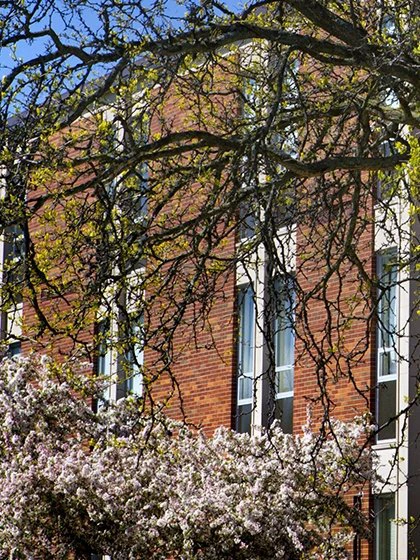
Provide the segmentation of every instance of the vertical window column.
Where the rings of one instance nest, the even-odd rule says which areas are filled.
[[[377,366],[377,383],[376,416],[378,427],[385,425],[396,413],[397,375],[397,286],[398,272],[396,262],[396,251],[389,251],[378,255],[377,262],[377,274],[379,283],[377,321],[377,348],[376,352]],[[378,440],[394,439],[396,435],[396,422],[393,421],[378,433]]]
[[[395,494],[383,494],[374,497],[375,521],[375,560],[396,560],[396,525],[394,521],[395,515]]]
[[[294,346],[295,342],[294,331],[294,319],[293,315],[294,311],[294,294],[293,279],[283,277],[276,280],[275,295],[274,342],[275,364],[275,418],[280,420],[283,431],[291,434],[293,430],[293,407],[294,385]]]
[[[141,316],[137,318],[130,318],[131,322],[130,327],[131,333],[130,331],[129,349],[126,355],[126,361],[127,369],[125,381],[125,390],[126,394],[132,394],[137,396],[141,396],[143,392],[143,364],[144,362],[143,317]]]
[[[22,302],[24,278],[25,250],[25,244],[23,230],[19,225],[12,225],[5,228],[0,245],[0,280],[3,286],[3,308],[0,314],[0,338],[8,343],[7,355],[14,356],[21,354],[22,316]]]
[[[252,285],[248,285],[239,289],[238,304],[238,345],[237,380],[237,399],[236,422],[236,430],[241,433],[250,433],[253,403],[254,368],[255,346],[255,295]]]
[[[105,384],[103,391],[99,398],[98,403],[99,408],[108,402],[111,397],[111,386],[112,364],[112,351],[110,347],[110,321],[106,319],[99,322],[97,330],[98,341],[97,352],[97,363],[96,372],[98,377],[102,378]]]
[[[239,223],[238,234],[239,240],[243,242],[249,240],[254,236],[256,228],[256,214],[255,209],[249,206],[249,201],[245,200],[239,204],[238,219]]]
[[[4,251],[2,267],[3,269],[3,282],[6,283],[10,301],[13,305],[20,303],[22,299],[23,269],[25,254],[24,236],[21,227],[17,225],[6,227],[5,232]]]
[[[390,203],[395,198],[395,194],[398,186],[398,182],[395,170],[389,170],[385,171],[380,171],[377,183],[377,201]],[[393,140],[385,140],[379,147],[379,155],[382,157],[389,157],[396,154],[395,148],[393,146]]]

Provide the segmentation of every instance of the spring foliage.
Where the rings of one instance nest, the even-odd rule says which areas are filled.
[[[347,425],[334,420],[334,438],[322,437],[307,425],[300,436],[285,435],[278,427],[252,437],[220,427],[212,437],[161,416],[152,418],[139,415],[136,399],[129,397],[93,413],[88,396],[94,389],[93,382],[43,359],[4,359],[0,371],[0,558],[67,558],[70,551],[75,551],[78,558],[88,557],[90,551],[111,555],[113,559],[139,558],[227,559],[346,558],[344,546],[363,525],[362,514],[350,507],[343,494],[356,486],[360,488],[372,475],[370,455],[367,450],[361,452],[360,441],[370,433],[363,422]]]

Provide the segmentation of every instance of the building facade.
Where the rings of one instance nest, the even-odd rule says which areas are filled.
[[[315,179],[279,187],[269,179],[267,169],[258,170],[257,179],[238,185],[219,174],[216,165],[204,176],[201,171],[180,186],[171,179],[171,159],[163,171],[157,163],[133,166],[130,173],[90,194],[92,213],[82,225],[85,238],[79,249],[74,236],[63,242],[67,224],[74,227],[86,201],[68,196],[53,219],[49,211],[58,203],[54,197],[24,225],[5,228],[0,249],[3,289],[2,337],[10,355],[31,352],[34,348],[61,356],[77,355],[91,361],[92,373],[105,379],[104,392],[93,405],[98,407],[131,393],[138,396],[146,410],[154,406],[211,432],[221,424],[250,434],[279,421],[286,432],[299,434],[310,413],[315,426],[325,425],[332,416],[347,421],[369,412],[378,428],[372,445],[380,478],[370,492],[350,497],[355,506],[372,513],[374,520],[374,542],[354,540],[353,560],[413,560],[420,549],[420,499],[418,438],[420,419],[416,409],[418,358],[417,286],[412,254],[417,232],[405,196],[388,196],[382,186],[395,180],[390,176],[380,179],[379,194],[371,192],[379,179],[362,180],[350,174],[329,186]],[[149,134],[157,136],[169,121],[172,131],[182,127],[198,100],[191,98],[187,109],[176,102],[186,94],[181,88],[149,121]],[[28,270],[28,250],[38,254],[32,262],[42,268],[45,258],[51,278],[34,285]],[[177,168],[217,161],[217,152],[202,154],[198,151],[184,162],[176,161]],[[93,260],[99,294],[89,291],[91,276],[85,269]],[[84,317],[75,331],[68,333],[65,326],[79,313]],[[226,102],[235,107],[230,90],[223,102],[214,102],[226,111]],[[84,230],[93,221],[102,239]],[[112,249],[125,246],[125,254],[117,252],[112,257]],[[241,167],[248,164],[246,155],[241,154]]]

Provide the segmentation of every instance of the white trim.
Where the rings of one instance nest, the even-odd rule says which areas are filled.
[[[396,439],[379,440],[372,448],[378,459],[377,473],[386,483],[377,482],[373,489],[375,493],[395,493],[395,514],[397,519],[407,520],[408,512],[408,487],[407,482],[409,469],[408,460],[408,426],[410,418],[397,420]],[[408,266],[399,270],[397,280],[397,326],[396,349],[391,349],[397,352],[396,374],[380,377],[376,371],[377,381],[383,382],[396,380],[396,413],[406,407],[409,393],[409,372],[410,298],[409,290],[410,272]],[[402,258],[410,254],[411,219],[409,203],[401,198],[390,201],[379,201],[375,206],[375,253],[383,253],[395,247]],[[408,540],[408,527],[406,523],[399,523],[396,527],[396,560],[407,560]],[[403,423],[406,419],[406,431],[403,433]],[[395,455],[398,451],[398,457],[395,461]]]

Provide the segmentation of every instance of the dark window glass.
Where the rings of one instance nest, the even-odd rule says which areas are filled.
[[[293,433],[293,397],[277,399],[275,405],[275,419],[281,420],[281,427],[285,433]]]
[[[17,356],[21,354],[21,342],[19,341],[17,341],[10,344],[9,343],[8,350],[8,355],[12,357],[15,356]]]
[[[397,254],[394,249],[378,255],[377,261],[377,274],[379,283],[378,294],[377,327],[377,346],[376,350],[377,366],[377,387],[376,410],[377,423],[379,427],[387,423],[396,413],[397,379],[397,300],[397,291],[398,271],[396,261]],[[396,434],[396,422],[394,421],[378,432],[377,440],[394,439]]]
[[[239,233],[238,231],[239,240],[244,241],[253,237],[255,233],[256,223],[256,219],[255,212],[246,202],[242,202],[239,207]]]
[[[251,432],[252,405],[253,404],[247,404],[245,405],[238,405],[237,410],[236,427],[236,431],[240,433],[246,433],[250,434]]]
[[[393,494],[375,496],[374,500],[375,516],[375,560],[396,560],[396,525],[394,521],[395,517],[395,498]]]
[[[387,423],[391,417],[395,416],[396,412],[396,380],[391,380],[389,381],[378,383],[377,396],[378,405],[377,418],[377,422],[379,427]],[[381,429],[378,435],[378,440],[393,439],[396,435],[396,422],[394,419],[390,424]]]

